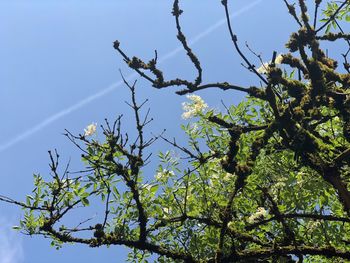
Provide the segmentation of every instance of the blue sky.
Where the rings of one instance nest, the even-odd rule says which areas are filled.
[[[44,0],[21,1],[15,0],[0,0],[0,111],[3,115],[0,133],[0,150],[1,180],[0,193],[21,200],[32,190],[32,173],[47,175],[49,171],[47,150],[57,148],[61,155],[63,164],[71,158],[74,166],[79,164],[78,151],[61,134],[67,129],[77,134],[92,122],[102,123],[104,118],[112,119],[120,113],[130,112],[124,101],[129,99],[129,91],[120,82],[119,68],[127,76],[133,76],[111,45],[116,38],[121,42],[121,46],[130,56],[136,55],[146,59],[152,58],[154,49],[158,50],[159,57],[164,59],[162,69],[168,78],[180,76],[192,79],[195,73],[184,52],[178,49],[174,20],[170,14],[173,1],[155,0],[142,1],[132,0],[97,1],[87,0],[64,1]],[[241,61],[233,49],[223,20],[224,14],[220,1],[203,0],[199,1],[185,1],[181,6],[185,12],[181,18],[184,33],[194,41],[193,48],[201,60],[204,68],[204,81],[228,81],[242,85],[258,85],[259,81],[240,65]],[[83,262],[124,262],[126,249],[117,247],[93,249],[78,245],[67,245],[58,251],[50,247],[50,241],[41,237],[27,237],[11,231],[11,225],[15,225],[21,217],[20,209],[0,202],[0,263]],[[246,40],[254,50],[262,54],[266,61],[271,59],[272,51],[283,52],[289,33],[297,27],[286,11],[283,1],[267,0],[248,1],[244,0],[230,1],[233,26],[243,47]],[[182,112],[181,104],[186,98],[175,95],[172,88],[160,91],[152,88],[144,81],[140,80],[137,89],[138,99],[150,98],[151,116],[155,119],[147,133],[159,133],[165,127],[169,137],[182,135],[179,126]],[[199,93],[211,107],[220,107],[221,98],[228,104],[235,103],[242,98],[242,94],[232,92],[228,93],[210,90]],[[134,126],[131,118],[125,117],[123,127],[130,131]],[[166,145],[158,145],[160,150]]]

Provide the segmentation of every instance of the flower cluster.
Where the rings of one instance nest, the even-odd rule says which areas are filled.
[[[163,217],[164,219],[168,219],[170,218],[173,211],[172,211],[171,207],[163,207],[165,206],[162,207]]]
[[[189,95],[186,97],[192,101],[190,102],[184,102],[182,105],[185,112],[182,114],[182,118],[184,119],[188,119],[193,117],[204,111],[208,106],[203,100],[200,96],[192,94],[193,95]]]
[[[170,177],[175,175],[176,174],[172,171],[171,171],[164,169],[164,170],[157,172],[156,176],[155,174],[155,179],[158,181],[165,181]]]
[[[286,187],[288,186],[288,182],[287,184],[288,178],[284,177],[282,177],[280,178],[276,181],[276,183],[271,186],[271,190],[274,195],[276,195],[278,191],[282,190]],[[278,196],[273,196],[276,197]]]
[[[258,207],[256,212],[249,217],[248,220],[249,223],[254,223],[258,222],[263,219],[268,215],[268,212],[264,209],[266,208],[260,207]]]
[[[267,74],[267,73],[269,70],[271,63],[271,61],[267,62],[266,62],[261,65],[257,70],[258,73],[263,74]],[[275,61],[276,66],[277,64],[281,64],[283,59],[283,57],[280,53],[276,58]]]
[[[84,130],[84,135],[86,136],[90,136],[96,133],[96,131],[97,123],[91,123],[91,124],[87,126]]]

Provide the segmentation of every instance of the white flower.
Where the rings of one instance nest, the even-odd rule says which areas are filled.
[[[167,219],[168,218],[169,218],[172,212],[172,209],[167,207],[162,207],[163,215],[163,217]]]
[[[203,100],[200,96],[192,94],[193,95],[189,95],[186,97],[192,101],[190,102],[184,102],[182,105],[184,111],[185,111],[182,115],[183,120],[184,119],[188,119],[193,117],[204,111],[208,106]]]
[[[269,64],[271,63],[268,62],[266,62],[262,64],[257,70],[258,73],[263,74],[267,74],[267,72],[269,68]]]
[[[157,172],[156,176],[155,174],[155,178],[158,182],[159,181],[167,180],[169,176],[170,177],[175,175],[176,174],[172,171],[170,171],[165,169],[162,171]]]
[[[275,64],[281,64],[283,60],[283,56],[280,54],[276,57],[275,62]]]
[[[192,123],[190,127],[190,133],[195,133],[198,129],[199,128],[197,123]]]
[[[96,131],[97,123],[91,123],[91,124],[87,126],[84,130],[84,135],[86,136],[90,136],[94,134],[95,134]]]
[[[255,223],[261,220],[267,216],[268,214],[269,213],[265,210],[266,209],[262,207],[258,207],[256,212],[249,217],[248,220],[249,223]]]
[[[267,74],[268,70],[270,69],[270,65],[272,62],[270,61],[268,62],[266,62],[261,65],[257,70],[258,73],[263,74]],[[275,61],[275,65],[280,64],[282,63],[283,57],[280,53],[276,58]]]
[[[162,180],[163,176],[164,176],[163,172],[157,172],[156,176],[155,174],[155,179],[158,181]]]
[[[162,209],[165,214],[170,214],[171,212],[171,208],[163,207]]]

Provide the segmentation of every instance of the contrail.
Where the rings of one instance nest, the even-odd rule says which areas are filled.
[[[90,96],[85,98],[73,105],[49,117],[38,124],[0,145],[0,153],[1,153],[27,138],[36,133],[57,120],[79,109],[93,101],[94,101],[106,95],[125,83],[121,80],[112,84],[106,88]],[[223,18],[205,30],[201,32],[195,36],[189,39],[188,44],[193,45],[201,40],[226,23],[226,18]],[[230,15],[233,18],[238,16],[244,13],[259,4],[263,0],[257,0],[235,12]],[[159,64],[173,57],[183,50],[183,46],[179,46],[173,50],[172,50],[158,60]],[[139,75],[136,73],[130,73],[126,78],[127,80],[134,78]]]
[[[226,24],[227,21],[226,18],[223,18],[205,30],[193,37],[188,40],[188,45],[193,45],[199,41],[203,38],[207,36],[220,27]],[[261,2],[262,2],[262,0],[258,0],[249,4],[235,12],[234,12],[229,16],[232,18],[236,17],[244,13],[254,7]],[[159,63],[160,63],[174,56],[184,49],[183,48],[182,45],[176,48],[165,55],[159,59]]]

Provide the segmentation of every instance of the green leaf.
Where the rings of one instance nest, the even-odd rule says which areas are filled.
[[[86,198],[82,198],[81,200],[83,205],[85,206],[89,206],[89,200]]]
[[[159,185],[153,185],[152,187],[151,185],[150,192],[153,197],[157,191],[159,187]]]

